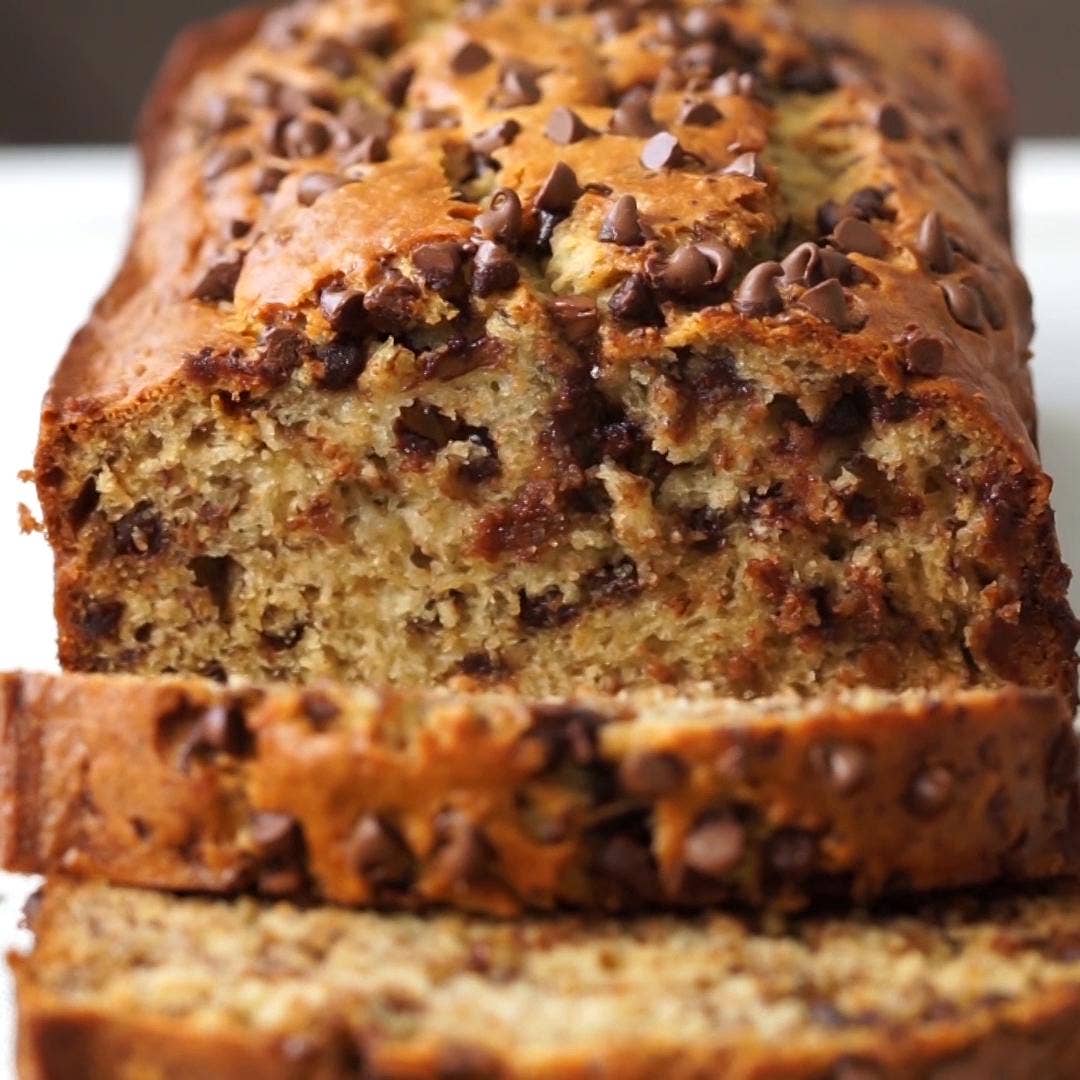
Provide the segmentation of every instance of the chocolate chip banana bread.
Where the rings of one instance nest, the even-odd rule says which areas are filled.
[[[60,367],[44,410],[36,474],[56,562],[61,661],[70,669],[359,680],[418,685],[460,674],[537,694],[707,680],[721,693],[745,697],[855,683],[890,688],[1018,682],[1075,696],[1076,633],[1035,438],[1028,360],[1032,306],[1006,237],[1007,100],[997,56],[967,24],[941,12],[821,2],[594,4],[579,0],[326,0],[216,24],[185,37],[168,66],[142,127],[148,182],[129,257]]]
[[[1035,895],[936,901],[910,913],[845,918],[821,916],[765,927],[721,914],[694,920],[584,921],[564,916],[515,924],[449,914],[430,919],[171,897],[139,891],[52,882],[32,921],[38,944],[29,958],[16,960],[20,1013],[20,1061],[24,1080],[77,1076],[84,1080],[163,1080],[167,1077],[339,1078],[473,1080],[702,1080],[1072,1080],[1080,1071],[1080,898],[1072,888]]]
[[[796,698],[745,703],[658,693],[531,702],[507,693],[385,692],[338,687],[224,689],[208,681],[114,676],[11,676],[5,677],[0,751],[0,851],[8,870],[102,877],[115,883],[194,891],[242,891],[387,907],[449,905],[501,915],[567,906],[615,910],[736,903],[793,910],[815,899],[867,899],[885,893],[1057,875],[1080,869],[1080,815],[1076,738],[1060,699],[1046,692],[974,690],[947,696],[860,691],[806,702]]]

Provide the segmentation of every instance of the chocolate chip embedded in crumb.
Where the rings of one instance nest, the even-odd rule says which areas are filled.
[[[640,157],[641,163],[648,169],[655,171],[671,168],[677,168],[687,160],[687,156],[678,139],[669,132],[661,131],[649,138],[642,149]]]
[[[745,315],[756,317],[776,314],[783,308],[783,302],[777,288],[776,279],[785,272],[780,263],[770,261],[759,264],[750,270],[737,289],[733,301],[735,309]]]
[[[113,525],[114,550],[118,555],[135,556],[151,556],[159,554],[165,543],[165,530],[160,516],[149,501],[141,501]]]
[[[499,149],[510,145],[521,131],[521,125],[515,120],[511,118],[496,124],[473,135],[468,142],[473,152],[487,157]]]
[[[661,798],[671,794],[680,788],[687,778],[689,770],[685,762],[675,754],[661,751],[642,751],[628,756],[620,763],[619,776],[621,787],[631,795],[646,798]]]
[[[357,64],[350,48],[341,39],[327,38],[319,42],[311,53],[310,61],[312,65],[328,71],[340,79],[349,79],[357,73]]]
[[[287,175],[285,170],[272,166],[266,166],[257,173],[253,187],[254,193],[259,194],[272,194],[276,192]]]
[[[662,325],[663,317],[646,277],[640,273],[635,273],[626,277],[614,291],[608,302],[611,313],[620,320],[645,325]]]
[[[912,813],[921,818],[931,818],[943,812],[949,804],[954,793],[955,783],[952,771],[938,764],[921,769],[912,780],[907,793],[907,804]]]
[[[503,109],[520,107],[535,104],[541,99],[542,93],[537,78],[538,73],[529,65],[519,62],[511,62],[503,65],[498,85],[489,102],[490,107]]]
[[[800,881],[810,876],[816,866],[818,855],[818,840],[813,834],[799,828],[785,828],[780,830],[769,841],[767,847],[767,859],[770,869],[781,878],[788,881]]]
[[[315,120],[297,117],[286,122],[280,133],[280,137],[274,149],[289,158],[308,158],[317,156],[325,152],[331,145],[331,135],[325,124]]]
[[[366,327],[366,315],[364,305],[364,294],[341,283],[334,283],[322,289],[319,296],[319,305],[331,328],[338,333],[361,334]]]
[[[877,129],[887,140],[900,141],[907,139],[910,133],[910,125],[903,111],[894,104],[886,103],[879,108],[875,120],[875,125]]]
[[[677,122],[684,125],[703,127],[709,127],[723,120],[723,114],[710,102],[702,100],[686,101],[682,106],[677,117]]]
[[[192,729],[180,752],[181,767],[186,769],[191,759],[208,751],[241,757],[251,753],[254,743],[253,735],[247,724],[242,708],[238,705],[219,703],[207,709]]]
[[[297,854],[303,841],[298,821],[289,814],[265,811],[256,813],[250,824],[250,839],[256,855],[267,862],[280,862]]]
[[[842,252],[862,254],[874,258],[883,258],[887,251],[887,245],[878,232],[869,224],[855,217],[846,217],[839,222],[833,232],[833,241]]]
[[[652,116],[649,93],[642,88],[636,88],[624,95],[612,114],[609,129],[612,133],[623,136],[647,138],[660,132],[660,126]]]
[[[462,251],[459,243],[451,241],[426,244],[415,249],[412,254],[412,261],[429,288],[440,293],[448,291],[460,282],[462,266]]]
[[[553,318],[565,338],[573,344],[577,344],[594,335],[599,327],[599,316],[596,302],[593,298],[584,296],[560,296],[551,301],[550,310]]]
[[[315,729],[321,731],[326,729],[341,713],[341,707],[328,693],[317,689],[308,689],[300,695],[299,706],[302,713]]]
[[[409,65],[392,69],[385,73],[379,81],[379,90],[388,103],[396,107],[401,107],[404,103],[415,72],[414,68]]]
[[[375,164],[385,162],[389,157],[389,144],[384,136],[374,133],[363,136],[348,153],[343,156],[341,162],[344,167],[359,164]]]
[[[939,284],[950,313],[957,323],[970,330],[980,333],[984,328],[984,315],[983,308],[979,295],[970,287],[960,282],[948,280]]]
[[[555,213],[564,213],[569,211],[583,192],[573,170],[563,162],[559,161],[553,167],[541,186],[535,198],[536,209]]]
[[[596,869],[602,877],[612,882],[631,898],[642,901],[654,899],[658,891],[658,877],[655,859],[646,843],[620,833],[605,840],[597,852]]]
[[[302,177],[297,188],[297,199],[301,206],[310,207],[324,195],[337,190],[350,182],[345,178],[335,174],[323,172],[311,172]]]
[[[470,75],[478,72],[488,65],[492,60],[492,56],[489,50],[480,43],[472,40],[466,40],[458,45],[450,57],[450,66],[453,73],[457,75]]]
[[[942,341],[937,338],[917,333],[903,342],[903,363],[909,374],[928,377],[935,377],[941,373],[943,367],[945,350]]]
[[[847,299],[844,291],[837,279],[831,278],[807,290],[796,302],[797,306],[803,307],[816,317],[838,328],[846,328],[848,324]]]
[[[545,129],[547,138],[558,145],[569,145],[597,135],[596,131],[588,126],[574,111],[564,106],[559,106],[551,114]]]
[[[955,263],[953,248],[944,228],[940,214],[936,211],[930,211],[922,220],[916,244],[917,250],[931,271],[942,274],[951,272]]]
[[[229,146],[220,148],[208,157],[203,170],[203,178],[207,181],[212,181],[219,178],[228,172],[247,164],[253,160],[253,154],[249,147],[243,146]]]
[[[688,868],[708,878],[719,878],[729,873],[739,865],[746,851],[746,832],[744,827],[730,815],[712,815],[697,824],[686,838],[683,851],[683,861]]]
[[[752,152],[747,152],[738,156],[721,171],[723,175],[742,176],[756,181],[763,182],[767,179],[758,155]]]
[[[628,194],[618,198],[604,219],[599,232],[599,240],[624,246],[637,246],[644,243],[645,238],[635,197]]]
[[[407,886],[414,877],[415,861],[411,852],[397,829],[384,819],[374,814],[368,814],[361,818],[348,841],[348,858],[351,865],[375,888],[401,888]]]
[[[485,241],[478,247],[474,260],[472,291],[478,296],[483,297],[514,287],[520,278],[520,271],[513,257],[506,249],[491,241]]]
[[[493,857],[493,851],[481,828],[475,824],[460,810],[451,809],[441,812],[436,822],[436,833],[439,839],[433,861],[455,884],[468,885],[483,877],[490,867]]]
[[[514,191],[508,188],[500,188],[492,195],[488,209],[477,216],[474,220],[474,225],[487,240],[491,240],[510,248],[515,247],[520,238],[523,214],[520,199]]]
[[[338,340],[319,345],[315,352],[316,357],[319,362],[319,369],[315,377],[316,383],[321,389],[332,391],[344,390],[355,386],[356,381],[366,368],[367,356],[364,346],[357,342],[349,340]]]
[[[192,294],[193,299],[208,303],[223,302],[232,302],[237,284],[243,267],[244,254],[238,254],[230,258],[225,259],[211,266],[196,286]]]
[[[1054,792],[1068,789],[1077,783],[1080,764],[1080,750],[1074,730],[1069,726],[1062,729],[1050,745],[1046,762],[1046,776],[1048,784]]]

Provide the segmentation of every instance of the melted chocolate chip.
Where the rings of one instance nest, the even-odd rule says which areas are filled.
[[[374,814],[366,814],[357,824],[348,842],[348,857],[351,864],[373,887],[394,889],[408,886],[414,875],[414,860],[411,852],[397,829],[386,820]]]
[[[839,222],[833,232],[833,241],[839,250],[845,253],[857,253],[876,258],[883,258],[887,251],[887,245],[878,232],[869,224],[855,217],[846,217]]]
[[[989,281],[983,278],[972,275],[965,275],[961,280],[963,284],[977,294],[987,321],[994,330],[1002,330],[1006,323],[1006,316],[1003,303],[999,295]]]
[[[979,295],[970,287],[960,282],[948,280],[939,284],[950,313],[957,323],[970,330],[980,333],[984,328],[984,315],[983,308]]]
[[[552,112],[545,129],[545,133],[548,139],[560,146],[569,145],[597,135],[596,131],[588,126],[574,111],[564,106],[559,106]]]
[[[573,170],[562,161],[555,164],[542,184],[534,201],[536,209],[557,214],[568,213],[583,192]]]
[[[135,507],[116,522],[113,527],[113,540],[115,553],[124,556],[151,556],[159,554],[164,547],[166,535],[161,517],[150,502],[145,500],[138,503]]]
[[[235,289],[243,267],[244,257],[242,253],[226,259],[211,266],[196,286],[192,294],[193,298],[200,301],[210,303],[233,301]]]
[[[564,337],[572,344],[577,344],[593,336],[599,328],[599,315],[596,302],[593,298],[584,296],[560,296],[551,301],[550,308],[552,317]]]
[[[242,708],[237,705],[230,707],[224,704],[217,704],[207,709],[197,721],[180,749],[179,758],[180,767],[186,771],[193,760],[200,757],[219,753],[234,756],[247,756],[253,751],[254,737],[247,724]]]
[[[115,639],[126,607],[122,601],[108,601],[86,600],[79,611],[77,618],[79,628],[85,636],[93,640]]]
[[[650,98],[648,92],[642,88],[635,88],[625,94],[614,111],[610,121],[609,130],[616,135],[647,138],[660,132],[660,127],[653,117],[651,111]]]
[[[944,361],[944,346],[940,339],[915,332],[916,333],[903,342],[903,359],[904,365],[909,374],[930,377],[935,377],[941,373]]]
[[[678,139],[669,132],[661,131],[649,138],[642,149],[640,157],[641,163],[648,169],[655,171],[679,167],[687,160],[687,156]]]
[[[462,259],[461,246],[455,241],[425,244],[415,249],[412,254],[412,261],[428,287],[439,293],[448,292],[461,283]]]
[[[621,762],[619,772],[620,785],[631,796],[653,799],[668,796],[680,788],[687,778],[689,770],[685,762],[674,754],[661,751],[642,751],[629,756]]]
[[[708,878],[717,879],[733,871],[742,860],[746,849],[746,832],[744,827],[730,815],[713,815],[707,817],[696,825],[686,838],[683,853],[684,864],[690,869]]]
[[[226,134],[245,126],[249,123],[249,119],[232,98],[222,95],[213,97],[208,101],[204,109],[203,118],[207,131],[213,134]]]
[[[250,823],[250,836],[253,848],[259,857],[269,862],[279,861],[294,854],[297,849],[300,838],[299,825],[295,818],[288,814],[273,812],[257,812]]]
[[[604,219],[599,234],[599,240],[624,246],[637,246],[643,244],[645,239],[635,197],[627,194],[618,198]]]
[[[474,268],[472,290],[477,296],[484,297],[513,287],[517,284],[520,274],[519,269],[513,257],[506,249],[491,241],[483,241],[477,250],[474,260]]]
[[[319,346],[316,351],[316,357],[322,368],[316,376],[316,381],[321,389],[334,391],[347,389],[353,386],[366,367],[367,359],[364,347],[359,343],[348,340],[338,340]]]
[[[440,813],[436,822],[436,830],[439,837],[439,845],[433,859],[440,871],[446,874],[454,885],[466,886],[474,883],[486,874],[493,858],[492,849],[480,827],[475,824],[460,810],[449,809]]]
[[[366,327],[366,318],[363,293],[339,283],[335,283],[326,287],[321,291],[319,299],[320,308],[333,330],[339,333],[360,334]]]
[[[944,228],[940,214],[936,211],[930,211],[924,218],[920,226],[916,247],[929,269],[936,273],[950,273],[954,267],[955,260],[952,246]]]
[[[453,73],[457,75],[469,75],[480,71],[492,61],[492,56],[489,50],[478,42],[471,40],[465,40],[455,49],[450,58],[450,66]]]
[[[736,310],[742,314],[754,317],[759,317],[778,313],[783,308],[783,302],[777,288],[776,279],[785,272],[781,264],[774,262],[764,262],[751,269],[737,289],[733,301]]]
[[[894,104],[886,103],[878,110],[875,121],[876,128],[884,138],[894,141],[901,141],[907,139],[910,133],[909,123],[904,113]]]
[[[836,88],[837,84],[834,74],[826,65],[814,59],[810,59],[787,67],[780,75],[780,85],[784,90],[817,95],[826,93]]]
[[[641,325],[663,325],[663,317],[645,275],[637,272],[626,277],[614,291],[609,300],[609,310],[617,319]]]
[[[328,729],[331,723],[341,715],[342,709],[335,700],[326,692],[316,689],[308,689],[302,693],[299,702],[300,710],[316,731],[324,731]]]
[[[485,238],[511,248],[516,246],[520,238],[522,223],[522,208],[520,200],[516,193],[508,188],[500,188],[492,195],[488,210],[478,215],[474,220],[475,226]]]

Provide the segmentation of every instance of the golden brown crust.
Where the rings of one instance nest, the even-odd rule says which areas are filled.
[[[1080,1066],[1080,974],[1076,962],[1077,897],[1072,889],[1040,896],[928,903],[915,915],[817,917],[764,932],[723,916],[681,924],[665,920],[589,924],[562,919],[512,928],[444,916],[431,920],[221,904],[53,882],[35,919],[36,952],[15,961],[20,1007],[20,1059],[27,1078],[69,1076],[151,1080],[174,1076],[344,1077],[361,1075],[376,1080],[583,1080],[598,1076],[619,1080],[960,1080],[969,1078],[1068,1080]],[[212,985],[216,971],[226,978],[246,969],[243,991]],[[275,965],[260,964],[258,948],[274,948]],[[139,955],[140,973],[125,973],[127,954]],[[116,953],[102,935],[124,932]]]
[[[869,900],[883,894],[1054,876],[1078,867],[1076,743],[1060,698],[1013,688],[942,695],[852,693],[807,703],[789,699],[748,703],[654,695],[533,702],[508,694],[400,693],[333,686],[227,690],[201,680],[9,675],[2,721],[3,861],[11,871],[69,874],[174,890],[309,896],[357,906],[424,907],[442,904],[505,915],[566,906],[619,910],[658,906],[692,908],[724,901],[794,910],[817,898]]]

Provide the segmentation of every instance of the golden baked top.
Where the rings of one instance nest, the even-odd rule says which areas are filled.
[[[332,344],[342,328],[398,337],[450,322],[474,342],[477,328],[501,318],[535,329],[535,363],[557,345],[592,349],[597,369],[613,373],[663,349],[722,340],[815,357],[832,369],[871,372],[886,385],[991,423],[1023,457],[1032,457],[1033,402],[1025,363],[1031,334],[1030,297],[1009,251],[1004,183],[1007,101],[994,51],[961,19],[921,9],[852,7],[841,3],[739,2],[592,5],[575,0],[448,3],[328,0],[294,5],[264,18],[244,13],[190,35],[177,48],[148,110],[143,137],[150,177],[131,252],[120,276],[62,365],[50,400],[54,417],[137,403],[175,380],[274,382],[297,376],[327,387],[348,376],[356,358]]]

